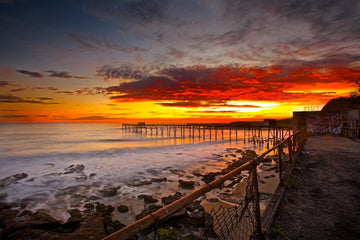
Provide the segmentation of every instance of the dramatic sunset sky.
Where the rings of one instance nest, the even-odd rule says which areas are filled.
[[[331,98],[348,95],[356,88],[355,81],[360,80],[360,0],[332,0],[273,0],[191,0],[166,1],[160,0],[53,0],[0,0],[0,122],[91,121],[146,122],[223,122],[272,118],[280,119],[292,116],[292,111],[300,111],[307,107],[320,108]]]

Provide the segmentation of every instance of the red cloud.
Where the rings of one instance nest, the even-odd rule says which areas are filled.
[[[209,68],[201,66],[194,66],[196,67],[163,69],[158,74],[135,81],[125,83],[107,88],[108,92],[118,93],[118,95],[110,97],[117,102],[130,101],[143,101],[150,100],[161,101],[165,100],[172,101],[172,103],[159,103],[164,106],[178,106],[187,107],[202,106],[194,103],[201,101],[205,101],[212,106],[218,102],[223,102],[231,100],[264,101],[292,101],[317,98],[326,100],[330,97],[328,93],[303,93],[299,92],[293,93],[286,90],[297,88],[302,89],[306,88],[311,89],[315,83],[324,87],[329,83],[339,84],[339,88],[348,87],[360,77],[360,71],[355,69],[343,67],[327,69],[329,68],[303,67],[286,71],[278,67],[266,68],[219,67],[217,68]]]

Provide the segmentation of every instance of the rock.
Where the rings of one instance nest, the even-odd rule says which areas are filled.
[[[4,210],[10,209],[16,207],[18,207],[18,204],[13,202],[11,203],[4,202],[0,202],[0,212],[2,212]]]
[[[102,217],[94,216],[89,216],[82,221],[79,228],[74,232],[71,234],[68,235],[70,236],[66,239],[80,239],[101,239],[105,237],[106,233],[104,228],[103,221]]]
[[[185,172],[183,170],[179,169],[169,169],[170,172],[179,176],[183,176],[183,175]]]
[[[144,180],[142,181],[136,181],[130,185],[137,187],[138,186],[148,185],[152,184],[152,180]]]
[[[167,205],[181,198],[182,197],[184,196],[179,192],[176,192],[174,195],[170,195],[166,197],[163,197],[162,199],[162,203],[165,205]]]
[[[203,175],[202,181],[206,182],[204,183],[209,183],[215,180],[216,176],[220,175],[222,173],[218,172],[211,172],[205,175]]]
[[[5,200],[7,198],[8,194],[6,192],[1,194],[0,195],[0,200]]]
[[[18,173],[20,174],[16,174],[11,177],[13,177],[18,180],[28,177],[28,174],[24,173]]]
[[[154,182],[166,182],[167,180],[167,178],[165,177],[161,178],[152,178],[151,181]]]
[[[25,173],[18,173],[0,180],[0,187],[5,187],[9,185],[18,180],[20,180],[25,178],[29,175]]]
[[[194,181],[190,181],[178,180],[179,184],[179,187],[187,189],[194,189],[195,182]]]
[[[150,195],[148,195],[142,194],[137,197],[140,199],[144,199],[144,203],[148,204],[150,203],[154,203],[158,202],[158,200],[154,198]]]
[[[161,207],[162,206],[153,204],[151,205],[150,205],[146,208],[139,214],[135,216],[136,220],[138,220],[148,215],[148,214],[153,212],[161,208]]]
[[[94,209],[94,204],[90,203],[86,203],[85,205],[84,203],[84,208],[89,209]]]
[[[202,175],[199,170],[195,170],[191,172],[193,173],[192,174],[195,176],[202,176]]]
[[[100,189],[99,191],[103,197],[111,197],[117,195],[117,191],[119,188],[120,187],[116,187],[106,186],[108,187],[104,187],[101,191]]]
[[[111,224],[107,224],[107,226],[105,227],[107,235],[109,235],[115,232],[115,230]]]
[[[128,207],[125,205],[121,205],[117,207],[117,210],[121,213],[125,213],[129,211],[129,207]]]
[[[14,182],[14,179],[10,176],[11,177],[7,177],[5,178],[0,180],[0,187],[5,187],[9,185]]]
[[[189,226],[195,228],[204,227],[205,225],[205,215],[206,213],[204,209],[200,204],[200,201],[194,201],[193,203],[189,205],[186,209],[186,216],[181,218],[172,219],[175,223],[184,224],[182,225]]]
[[[48,229],[49,228],[59,228],[62,226],[60,222],[49,215],[44,213],[37,213],[33,214],[29,213],[25,215],[20,216],[22,217],[18,219],[8,219],[8,221],[5,225],[2,232],[2,235],[6,236],[14,232],[28,228],[44,229],[44,228]]]
[[[49,173],[44,175],[43,176],[43,177],[47,177],[56,176],[62,175],[62,173]]]
[[[87,199],[90,200],[99,200],[100,198],[96,196],[92,195],[94,196],[91,196]]]
[[[51,233],[47,230],[41,229],[28,228],[24,229],[20,229],[19,231],[13,232],[8,235],[6,239],[36,239],[40,240],[51,239],[59,239],[59,234],[57,233],[51,232]]]
[[[97,175],[96,173],[91,173],[89,176],[90,180],[91,179]]]
[[[106,226],[110,224],[111,222],[112,224],[112,219],[110,214],[107,214],[103,216],[103,222],[104,226]]]
[[[83,173],[75,177],[75,180],[78,181],[85,181],[89,178]]]
[[[124,227],[126,226],[119,221],[120,220],[116,220],[112,222],[111,225],[114,229],[116,231],[117,231],[123,228]]]
[[[20,213],[19,212],[18,210],[1,210],[0,221],[0,227],[3,228],[7,226],[7,225],[11,225],[12,222],[15,221],[16,216]]]
[[[82,215],[79,209],[72,209],[67,212],[70,214],[70,217],[67,222],[77,222],[75,221],[79,222],[83,219]]]
[[[159,169],[148,169],[145,171],[153,175],[157,175],[162,172],[161,171],[160,169]],[[142,174],[144,174],[143,172]]]
[[[108,214],[110,214],[116,209],[113,206],[109,205],[105,205],[101,203],[97,202],[96,205],[96,213],[99,215],[104,216]]]
[[[78,165],[71,165],[68,167],[64,169],[68,172],[63,173],[65,174],[78,173],[82,172],[85,168],[84,165],[80,164],[76,164]]]
[[[43,165],[52,167],[56,165],[53,163],[44,163]]]

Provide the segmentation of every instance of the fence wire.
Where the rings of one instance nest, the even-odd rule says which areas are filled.
[[[212,215],[213,219],[214,232],[217,234],[217,238],[213,239],[236,240],[245,239],[249,239],[253,233],[256,224],[254,212],[255,212],[254,207],[255,206],[254,202],[252,174],[249,173],[249,176],[245,179],[246,183],[246,195],[244,199],[239,202],[237,206],[227,208],[221,207],[218,209],[212,209],[210,213]],[[206,234],[202,234],[202,239],[208,239],[210,238]]]
[[[199,222],[194,225],[192,222],[196,216],[192,216],[192,218],[178,219],[171,219],[154,225],[149,229],[142,232],[138,235],[138,240],[163,240],[167,239],[180,240],[186,239],[201,240],[235,240],[250,239],[254,231],[256,222],[255,217],[253,183],[252,173],[249,172],[247,176],[242,179],[245,190],[245,197],[241,199],[240,198],[238,203],[226,206],[227,207],[219,206],[206,212],[200,212],[197,207],[191,206],[186,208],[186,214],[193,214],[198,215]],[[196,203],[200,206],[200,200]]]

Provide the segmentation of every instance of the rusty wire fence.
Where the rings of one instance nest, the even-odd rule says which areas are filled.
[[[274,215],[274,206],[279,205],[273,201],[279,201],[277,194],[273,194],[270,201],[264,210],[260,211],[260,204],[259,183],[261,184],[259,177],[259,166],[266,157],[272,153],[272,157],[276,162],[276,172],[278,176],[278,185],[283,186],[284,182],[291,171],[294,161],[294,157],[303,146],[307,137],[307,131],[304,127],[285,139],[280,140],[275,146],[258,156],[235,169],[217,178],[213,181],[203,185],[194,191],[131,224],[104,238],[104,240],[123,239],[193,239],[195,240],[206,239],[210,240],[215,239],[233,240],[244,239],[263,239],[263,232],[269,229]],[[221,204],[217,203],[216,207],[204,209],[200,204],[202,196],[213,190],[225,188],[224,187],[227,180],[237,181],[241,187],[235,190],[242,192],[243,197],[231,202],[231,204]],[[193,222],[195,218],[197,222]]]

